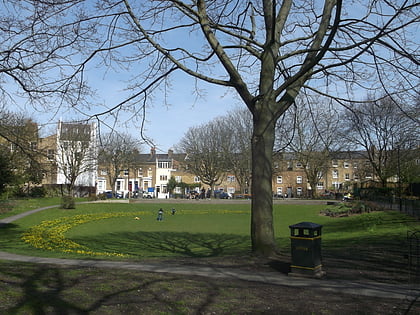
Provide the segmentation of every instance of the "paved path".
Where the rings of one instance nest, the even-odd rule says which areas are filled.
[[[168,265],[157,263],[138,263],[122,261],[87,260],[48,258],[19,255],[0,251],[0,260],[27,262],[41,264],[54,264],[81,267],[110,268],[115,268],[149,272],[165,273],[192,276],[200,276],[204,277],[233,279],[256,282],[262,282],[270,284],[290,287],[313,288],[326,291],[377,297],[416,300],[420,299],[420,285],[414,285],[390,284],[375,282],[366,282],[317,279],[302,277],[294,277],[288,276],[279,272],[249,272],[228,268],[208,267],[189,265]],[[0,220],[0,227],[28,215],[57,206],[51,206],[33,210],[17,215]]]

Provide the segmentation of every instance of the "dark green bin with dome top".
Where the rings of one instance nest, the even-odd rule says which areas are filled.
[[[291,274],[304,275],[320,277],[326,274],[322,270],[321,243],[322,225],[310,222],[301,222],[296,224],[290,225],[291,253],[292,258],[291,267]]]

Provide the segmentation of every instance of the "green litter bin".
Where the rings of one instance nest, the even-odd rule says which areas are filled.
[[[291,234],[290,236],[291,242],[291,254],[292,258],[291,269],[291,275],[303,275],[317,277],[322,277],[326,273],[322,271],[321,250],[321,235],[322,225],[310,222],[301,222],[290,226],[289,226]]]

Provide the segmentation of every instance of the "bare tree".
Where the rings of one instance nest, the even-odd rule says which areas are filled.
[[[183,161],[184,168],[189,172],[199,177],[201,182],[209,186],[212,194],[214,187],[222,181],[225,174],[226,167],[225,154],[223,143],[226,137],[226,129],[223,128],[223,118],[217,118],[205,124],[190,128],[181,140],[177,146],[177,151],[185,153],[186,155],[185,161]]]
[[[101,143],[99,147],[98,162],[101,169],[105,171],[111,187],[114,195],[115,193],[115,184],[122,171],[130,168],[134,163],[136,158],[140,152],[141,149],[137,142],[128,135],[120,134],[113,132],[112,133],[103,135]]]
[[[253,115],[252,159],[253,163],[251,236],[253,252],[268,256],[276,252],[272,210],[272,155],[276,122],[293,103],[297,95],[308,89],[341,101],[352,100],[358,89],[375,89],[382,85],[395,99],[418,90],[418,41],[416,35],[420,4],[415,0],[365,0],[346,1],[338,0],[228,1],[208,0],[184,1],[180,0],[156,1],[102,0],[94,4],[90,1],[73,0],[61,1],[9,1],[1,2],[8,10],[3,10],[2,43],[9,43],[1,52],[3,76],[11,79],[30,95],[55,93],[78,109],[81,105],[88,69],[97,66],[128,72],[133,70],[124,99],[106,112],[128,109],[132,106],[135,112],[142,113],[153,92],[159,92],[158,87],[170,87],[168,80],[174,72],[181,72],[195,79],[234,90]]]
[[[252,177],[251,145],[252,131],[252,117],[249,111],[245,109],[239,109],[239,108],[227,114],[224,121],[224,128],[226,128],[226,139],[223,144],[225,151],[226,162],[228,170],[232,171],[240,187],[242,193],[249,193]]]
[[[341,127],[339,114],[332,104],[331,104],[324,98],[306,96],[308,97],[296,99],[296,105],[282,119],[283,123],[279,124],[277,132],[277,141],[276,146],[281,150],[292,152],[294,156],[301,164],[303,168],[310,187],[310,192],[312,197],[317,196],[317,183],[327,176],[331,163],[331,153],[339,150],[343,140],[338,136],[338,132]]]
[[[97,162],[97,157],[96,134],[95,124],[67,123],[60,122],[58,127],[57,136],[57,155],[58,177],[58,183],[62,183],[66,185],[67,189],[65,197],[70,200],[74,197],[76,185],[87,186],[94,186],[95,182],[94,174],[96,174]],[[73,207],[72,202],[70,202],[70,207]]]
[[[347,111],[343,118],[346,128],[343,128],[342,137],[355,148],[361,148],[366,151],[367,158],[374,172],[375,177],[379,180],[383,187],[385,187],[389,178],[397,175],[397,170],[401,169],[401,165],[412,162],[414,158],[412,154],[416,151],[420,142],[419,131],[419,125],[414,122],[419,119],[419,115],[415,108],[411,109],[404,104],[397,104],[391,97],[385,97],[377,101],[372,98],[363,103],[360,103],[351,110],[353,111]]]

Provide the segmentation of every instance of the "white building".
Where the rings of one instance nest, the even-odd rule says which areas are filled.
[[[82,186],[95,187],[97,179],[97,127],[96,123],[87,124],[79,123],[67,123],[59,121],[57,128],[56,150],[57,174],[57,184],[70,184],[73,180],[75,186]]]

